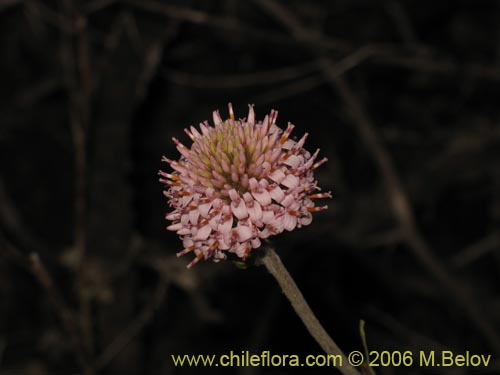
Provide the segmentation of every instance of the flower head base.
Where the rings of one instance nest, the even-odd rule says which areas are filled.
[[[262,239],[312,223],[312,212],[325,210],[327,206],[315,206],[313,198],[331,198],[331,193],[314,193],[318,188],[312,172],[326,161],[326,157],[316,162],[319,150],[312,155],[303,148],[307,133],[298,142],[289,138],[294,126],[290,122],[284,131],[276,125],[278,111],[273,111],[262,120],[256,123],[253,107],[249,106],[248,119],[235,120],[231,104],[229,104],[230,119],[223,121],[217,111],[213,112],[214,127],[205,122],[200,124],[200,131],[193,127],[185,130],[194,143],[189,148],[173,138],[181,155],[179,162],[163,158],[175,170],[171,174],[160,171],[160,181],[169,187],[164,193],[173,209],[165,218],[173,222],[166,229],[177,232],[183,241],[184,248],[177,257],[193,251],[195,257],[188,265],[188,269],[203,258],[212,258],[216,261],[226,258],[226,252],[233,253],[245,260],[251,250],[261,246]]]

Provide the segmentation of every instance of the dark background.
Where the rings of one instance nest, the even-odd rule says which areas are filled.
[[[265,1],[110,1],[38,1],[0,0],[0,374],[156,374],[219,373],[220,368],[174,368],[169,354],[224,354],[231,350],[305,355],[321,353],[270,275],[260,266],[241,270],[230,262],[202,262],[189,272],[185,267],[191,257],[175,258],[182,241],[165,230],[167,205],[157,178],[161,155],[178,158],[171,136],[189,144],[183,128],[210,118],[216,108],[227,118],[227,102],[233,102],[237,118],[247,116],[247,103],[254,103],[259,120],[273,108],[280,110],[278,124],[295,123],[295,136],[310,132],[306,147],[330,159],[316,174],[321,187],[334,192],[329,211],[317,213],[311,226],[275,237],[276,248],[325,327],[345,352],[362,348],[358,324],[364,318],[370,350],[449,350],[493,355],[489,368],[377,368],[377,374],[500,374],[500,124],[500,3],[496,1]],[[298,373],[290,368],[232,368],[231,374]],[[322,368],[307,373],[335,373],[334,369]]]

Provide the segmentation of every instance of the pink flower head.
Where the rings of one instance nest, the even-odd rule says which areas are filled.
[[[160,170],[160,181],[169,187],[164,193],[173,209],[165,218],[173,222],[166,229],[177,232],[183,241],[184,248],[177,257],[193,251],[196,257],[187,265],[188,269],[204,258],[212,258],[216,261],[226,258],[226,252],[233,253],[245,260],[251,250],[261,246],[261,240],[285,231],[289,231],[311,223],[313,212],[327,209],[327,205],[316,207],[312,199],[319,198],[331,198],[331,193],[315,193],[319,188],[313,174],[314,170],[325,162],[326,158],[316,161],[319,149],[312,155],[303,148],[308,133],[297,141],[289,138],[294,127],[290,122],[284,131],[276,125],[278,112],[274,110],[261,121],[256,122],[253,107],[249,106],[248,119],[235,120],[232,105],[229,103],[229,119],[222,121],[218,111],[213,112],[214,127],[206,121],[200,124],[199,130],[191,126],[186,132],[193,142],[190,148],[173,138],[182,157],[177,161],[162,158],[175,170],[170,174]]]

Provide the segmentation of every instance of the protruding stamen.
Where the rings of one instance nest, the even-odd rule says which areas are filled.
[[[196,254],[196,258],[191,261],[187,266],[188,269],[192,268],[195,264],[199,262],[204,256],[202,252],[200,252],[197,256]]]
[[[308,133],[305,133],[301,138],[294,146],[290,151],[296,154],[302,150],[302,147],[304,144],[309,135]]]
[[[197,139],[196,138],[186,127],[184,130],[185,132],[190,138],[193,142]]]
[[[171,186],[175,186],[179,187],[184,185],[180,182],[168,180],[160,178],[159,180],[162,184],[163,183],[167,184]]]
[[[314,164],[313,165],[311,168],[313,170],[317,169],[319,167],[323,164],[329,160],[326,157],[322,159]]]
[[[195,250],[195,245],[192,245],[184,249],[176,254],[177,257],[180,257],[194,250]]]
[[[248,257],[251,251],[251,246],[248,244],[247,243],[245,250],[245,252],[242,258],[244,260],[246,260]]]
[[[271,110],[270,116],[269,117],[269,121],[270,125],[274,125],[276,122],[276,120],[278,116],[278,111],[274,110]]]
[[[167,158],[168,157],[163,156],[162,157],[161,161],[166,163],[171,164],[175,161],[172,160]]]
[[[294,126],[293,124],[289,123],[287,128],[284,132],[280,140],[280,145],[283,145],[286,141],[290,135],[293,130]]]
[[[235,118],[232,105],[230,102],[228,105],[229,111],[229,115],[231,120],[234,120]]]
[[[219,245],[219,241],[217,240],[210,246],[209,251],[213,251],[217,249]]]
[[[163,177],[168,178],[175,181],[179,181],[180,180],[179,176],[174,175],[164,172],[160,170],[160,171],[157,173]]]
[[[326,205],[322,206],[314,207],[309,207],[306,209],[310,212],[316,212],[323,211],[328,209],[328,206]]]
[[[312,194],[307,197],[311,199],[326,198],[332,198],[332,196],[331,192],[324,192],[326,193],[322,193]]]

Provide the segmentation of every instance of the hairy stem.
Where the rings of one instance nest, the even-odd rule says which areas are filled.
[[[341,373],[345,375],[361,375],[356,369],[350,365],[348,360],[342,351],[325,330],[309,306],[304,297],[278,255],[271,246],[266,246],[264,255],[261,259],[262,264],[264,264],[267,269],[275,278],[286,296],[292,305],[295,311],[306,327],[309,332],[326,353],[340,356],[342,359],[338,368]]]

